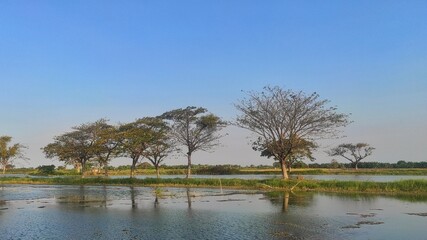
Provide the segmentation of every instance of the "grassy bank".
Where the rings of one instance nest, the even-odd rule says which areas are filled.
[[[67,185],[120,185],[177,187],[213,187],[217,188],[222,187],[226,188],[247,189],[272,190],[316,191],[329,192],[359,192],[382,193],[398,193],[421,194],[427,194],[427,180],[404,180],[392,182],[344,181],[329,181],[307,180],[297,181],[299,180],[291,180],[285,181],[278,179],[252,180],[236,179],[185,179],[181,178],[169,179],[159,179],[153,178],[141,179],[119,178],[115,179],[103,178],[88,178],[68,177],[46,178],[27,178],[5,177],[0,179],[0,184],[44,184]]]

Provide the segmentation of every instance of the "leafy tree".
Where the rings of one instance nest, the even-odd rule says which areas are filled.
[[[327,107],[329,100],[321,100],[317,93],[313,93],[309,95],[302,92],[295,92],[291,90],[284,90],[279,87],[265,87],[263,92],[249,92],[248,97],[240,101],[235,105],[240,114],[237,118],[237,125],[251,131],[257,135],[258,139],[255,144],[261,147],[255,149],[257,150],[267,149],[281,164],[283,179],[288,179],[287,168],[287,163],[298,149],[305,149],[301,145],[304,141],[314,143],[318,139],[335,136],[339,127],[345,126],[349,123],[348,119],[348,115],[337,113],[335,107]]]
[[[152,125],[153,137],[149,143],[147,149],[143,152],[143,156],[149,160],[153,165],[156,170],[157,179],[160,175],[160,165],[170,153],[175,150],[175,145],[169,133],[170,129],[166,123],[161,119],[157,119],[154,121],[153,119]]]
[[[218,141],[222,136],[218,132],[227,125],[226,122],[222,121],[219,117],[211,113],[207,113],[207,109],[200,107],[188,106],[190,107],[178,109],[166,112],[160,116],[163,118],[172,121],[171,133],[172,137],[177,144],[184,146],[186,152],[185,152],[188,161],[186,178],[190,178],[191,176],[192,154],[196,151],[208,151],[219,145]]]
[[[99,122],[103,122],[105,120],[101,120],[94,123],[83,124],[77,127],[73,127],[74,131],[69,132],[54,138],[54,143],[49,144],[42,149],[45,154],[47,158],[52,158],[56,157],[61,161],[81,167],[81,174],[83,178],[86,170],[86,166],[90,160],[92,160],[96,157],[97,149],[96,143],[99,138],[100,130],[98,126]]]
[[[354,144],[348,143],[346,144],[341,144],[338,146],[328,151],[327,152],[329,156],[340,156],[350,161],[355,169],[358,169],[358,165],[360,161],[371,155],[373,152],[374,148],[370,146],[366,143],[360,143]]]
[[[14,160],[17,159],[22,158],[20,159],[25,159],[23,151],[26,147],[19,143],[16,143],[10,146],[9,145],[12,139],[12,137],[8,136],[0,136],[0,164],[3,169],[3,174],[5,174],[8,165],[12,165]]]
[[[134,122],[123,125],[119,128],[121,132],[122,136],[122,141],[120,145],[122,156],[128,157],[132,159],[132,163],[131,168],[130,177],[134,177],[135,173],[136,165],[138,162],[144,155],[147,149],[159,140],[159,134],[164,134],[159,132],[165,123],[161,119],[157,118],[150,117],[146,117],[137,120]]]
[[[101,119],[92,124],[97,134],[94,137],[94,147],[93,145],[95,157],[100,167],[103,167],[105,176],[108,176],[109,163],[111,159],[119,155],[119,146],[123,139],[123,135],[116,126],[113,126],[107,123],[107,120]]]

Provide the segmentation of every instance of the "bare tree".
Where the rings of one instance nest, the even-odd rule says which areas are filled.
[[[359,162],[369,156],[373,153],[374,148],[370,146],[366,143],[360,143],[354,144],[349,143],[345,144],[341,144],[338,146],[326,152],[330,156],[340,156],[346,159],[352,163],[353,166],[357,171]]]
[[[318,139],[336,136],[339,127],[345,126],[349,123],[348,119],[348,115],[337,113],[335,107],[327,107],[329,100],[321,100],[317,93],[313,93],[309,95],[302,92],[295,92],[291,90],[284,90],[279,87],[265,87],[263,92],[249,92],[248,97],[240,101],[235,105],[237,109],[241,114],[237,118],[237,125],[243,128],[250,130],[258,136],[257,144],[262,147],[257,149],[258,150],[267,148],[271,153],[280,163],[282,170],[283,179],[288,179],[287,169],[286,165],[289,157],[294,155],[295,151],[303,148],[301,144],[305,141],[314,143]]]
[[[11,143],[12,137],[8,136],[0,136],[0,164],[3,170],[3,174],[5,174],[7,166],[8,166],[12,165],[14,160],[20,158],[25,159],[23,152],[23,149],[26,148],[26,147],[19,143],[16,143],[11,146],[9,146],[10,141]]]
[[[162,118],[172,121],[172,128],[171,133],[174,140],[179,144],[185,147],[188,163],[186,178],[191,178],[191,169],[192,159],[191,159],[193,152],[200,150],[207,151],[219,145],[218,141],[222,136],[218,132],[227,125],[226,122],[222,121],[219,117],[212,114],[207,113],[207,109],[199,107],[190,106],[184,109],[178,109],[167,112],[161,115]]]

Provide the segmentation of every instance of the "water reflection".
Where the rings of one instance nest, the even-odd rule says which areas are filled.
[[[57,203],[67,205],[73,207],[77,206],[81,208],[94,207],[100,207],[107,208],[108,196],[108,191],[107,186],[101,186],[96,188],[96,191],[93,191],[92,187],[82,185],[77,187],[77,189],[69,189],[61,191],[56,195],[56,199]]]
[[[222,193],[219,189],[161,188],[102,186],[49,186],[9,185],[0,190],[0,210],[7,202],[7,209],[0,211],[0,239],[12,239],[11,237],[26,239],[67,238],[67,234],[72,234],[75,239],[181,239],[345,239],[399,239],[409,235],[413,239],[422,239],[424,235],[423,231],[427,223],[427,217],[423,217],[427,208],[427,197],[383,196],[364,194],[334,194],[306,192],[266,192],[226,190]]]
[[[188,206],[188,208],[191,209],[191,204],[192,202],[191,197],[190,188],[187,188],[186,191]]]
[[[269,192],[265,193],[266,198],[270,200],[274,205],[278,205],[282,206],[282,212],[287,212],[289,208],[289,205],[302,206],[308,206],[312,203],[314,194],[310,193],[305,193],[299,192],[295,193],[295,192],[284,191],[282,192]]]
[[[138,208],[137,204],[135,200],[135,197],[137,194],[135,189],[134,186],[130,186],[129,189],[131,204],[132,209],[136,209]]]

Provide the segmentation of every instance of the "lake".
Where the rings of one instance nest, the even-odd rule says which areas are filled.
[[[108,186],[58,186],[36,185],[0,185],[0,239],[225,239],[425,239],[427,222],[427,196],[387,196],[356,194],[341,194],[244,191],[209,189],[162,188],[158,189],[143,187]]]

